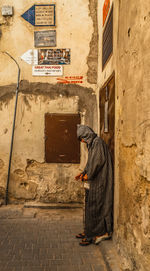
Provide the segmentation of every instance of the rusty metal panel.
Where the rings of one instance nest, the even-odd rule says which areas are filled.
[[[80,124],[80,115],[78,114],[51,114],[47,113],[46,115],[45,113],[45,159],[47,163],[80,163],[80,143],[77,138],[77,124]]]
[[[34,34],[34,46],[37,47],[55,47],[56,45],[56,30],[45,30],[47,31],[43,30],[45,31],[35,31]]]
[[[114,159],[114,139],[115,121],[115,78],[113,77],[108,83],[105,87],[100,90],[100,135],[110,148],[113,159]],[[105,107],[106,101],[108,104],[108,129],[106,133],[105,129]],[[107,92],[106,91],[107,88]],[[105,94],[107,93],[107,95]]]
[[[106,26],[103,32],[103,36],[102,53],[102,67],[103,69],[105,65],[111,55],[113,51],[113,8],[112,6],[108,20],[106,24]]]

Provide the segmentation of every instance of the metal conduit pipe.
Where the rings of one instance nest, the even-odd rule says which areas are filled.
[[[12,153],[13,149],[14,133],[15,129],[16,113],[17,109],[18,95],[19,89],[20,73],[20,69],[19,65],[15,59],[7,52],[1,52],[9,56],[16,64],[18,68],[18,75],[17,82],[16,93],[15,106],[14,113],[13,124],[12,131],[11,142],[9,158],[8,172],[7,179],[6,187],[5,200],[5,205],[9,204],[8,203],[8,191],[9,187],[10,171],[11,167]]]

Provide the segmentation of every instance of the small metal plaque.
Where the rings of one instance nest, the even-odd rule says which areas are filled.
[[[44,26],[55,25],[55,5],[35,5],[35,26]]]
[[[55,47],[56,45],[56,30],[50,30],[46,31],[35,31],[34,34],[34,46],[37,47]]]
[[[2,16],[12,16],[13,14],[13,7],[11,6],[3,6],[2,9]]]
[[[38,65],[63,65],[70,64],[70,49],[38,49]]]

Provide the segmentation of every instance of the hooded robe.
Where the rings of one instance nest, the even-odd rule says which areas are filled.
[[[87,174],[90,185],[89,191],[86,188],[85,205],[85,233],[87,237],[93,237],[105,234],[106,232],[110,234],[113,230],[113,172],[112,161],[110,153],[106,144],[100,137],[98,137],[90,127],[83,125],[77,125],[77,136],[79,140],[83,139],[87,143],[88,153],[88,160],[85,168],[83,172],[84,175]]]

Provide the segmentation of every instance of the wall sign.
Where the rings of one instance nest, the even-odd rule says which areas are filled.
[[[38,64],[38,51],[36,49],[32,50],[34,49],[30,49],[24,53],[21,57],[22,61],[23,60],[30,65],[34,65],[33,64],[35,65]]]
[[[56,45],[56,30],[50,30],[46,31],[35,31],[34,34],[34,46],[37,47],[55,47]]]
[[[2,6],[2,16],[13,16],[13,7],[11,6]]]
[[[55,26],[55,4],[51,4],[49,5],[34,5],[23,14],[21,16],[27,21],[31,24],[35,26]]]
[[[62,66],[58,65],[36,65],[32,67],[32,75],[35,76],[59,76],[63,75],[63,70]]]
[[[83,76],[66,76],[63,78],[57,78],[57,83],[64,84],[74,84],[83,83]]]
[[[39,49],[38,52],[38,64],[41,65],[63,65],[70,64],[70,49]]]
[[[110,0],[105,0],[103,7],[103,27],[104,25],[104,24],[106,20],[110,7]]]

